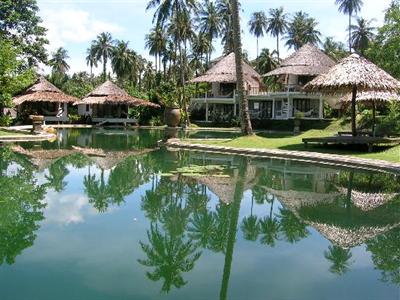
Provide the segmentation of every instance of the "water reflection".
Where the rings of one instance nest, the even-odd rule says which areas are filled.
[[[196,268],[205,252],[223,255],[223,265],[219,266],[222,274],[219,290],[220,299],[227,299],[238,241],[261,246],[265,252],[284,243],[289,248],[318,234],[330,243],[319,255],[329,264],[329,272],[341,277],[351,271],[357,259],[352,252],[356,246],[365,245],[375,267],[382,275],[381,279],[395,285],[400,285],[399,239],[400,235],[400,178],[393,175],[306,165],[287,161],[250,159],[246,158],[183,152],[170,152],[156,147],[156,141],[162,135],[158,133],[116,134],[115,150],[109,147],[114,141],[114,136],[102,133],[77,135],[73,131],[65,133],[55,144],[44,143],[40,146],[27,144],[2,148],[0,152],[0,263],[13,264],[17,256],[33,245],[46,209],[43,199],[50,193],[60,195],[67,192],[71,175],[76,177],[73,185],[82,187],[76,192],[89,201],[82,203],[101,213],[106,213],[116,206],[125,206],[130,195],[139,195],[140,207],[148,222],[144,234],[139,240],[141,255],[135,259],[149,281],[159,282],[161,293],[171,293],[188,285],[188,277]],[[212,170],[211,165],[223,166],[217,173]],[[208,166],[207,172],[201,172],[200,166]],[[44,182],[38,182],[39,174],[43,174]]]

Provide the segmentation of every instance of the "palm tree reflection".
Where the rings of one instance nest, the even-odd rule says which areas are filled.
[[[350,250],[351,249],[345,249],[335,245],[330,245],[332,246],[329,246],[327,251],[324,252],[324,254],[325,258],[331,262],[332,264],[329,270],[333,273],[338,275],[342,275],[346,273],[349,269],[349,265],[351,264],[350,259],[352,258],[352,254]]]

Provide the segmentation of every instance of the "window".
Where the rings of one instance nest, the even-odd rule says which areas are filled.
[[[254,110],[259,110],[260,108],[259,102],[254,102]]]
[[[86,112],[89,112],[90,107],[87,103],[86,106]]]

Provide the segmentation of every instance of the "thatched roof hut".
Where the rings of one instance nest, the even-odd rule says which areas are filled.
[[[75,103],[76,105],[83,104],[113,104],[115,105],[120,104],[124,104],[130,106],[146,106],[150,107],[159,108],[160,106],[149,101],[141,99],[131,96],[125,91],[109,80],[104,83],[96,88],[82,99],[82,100]]]
[[[191,80],[190,83],[237,83],[236,72],[236,68],[235,57],[234,53],[230,53],[230,54],[221,59],[203,75]],[[256,87],[260,86],[261,82],[261,75],[256,72],[250,65],[243,61],[243,67],[244,79],[249,86]]]
[[[302,47],[297,51],[284,60],[276,69],[262,76],[267,76],[286,75],[290,74],[293,75],[297,75],[316,76],[322,74],[326,72],[337,63],[322,51],[312,44],[308,43]]]
[[[15,97],[14,97],[13,101],[14,105],[18,106],[25,102],[42,102],[65,103],[73,103],[80,100],[79,99],[68,95],[64,93],[59,89],[52,84],[43,77],[41,75],[38,80],[23,93]]]
[[[353,137],[357,135],[356,128],[356,101],[358,92],[378,92],[397,92],[400,88],[400,82],[371,62],[357,54],[352,54],[333,67],[326,73],[320,75],[307,84],[303,89],[309,92],[319,92],[332,95],[339,94],[344,94],[351,93],[352,133]]]

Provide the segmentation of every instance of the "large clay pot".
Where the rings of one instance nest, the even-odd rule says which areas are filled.
[[[165,122],[168,127],[177,127],[180,123],[181,114],[179,108],[166,108],[164,114],[164,120]]]

